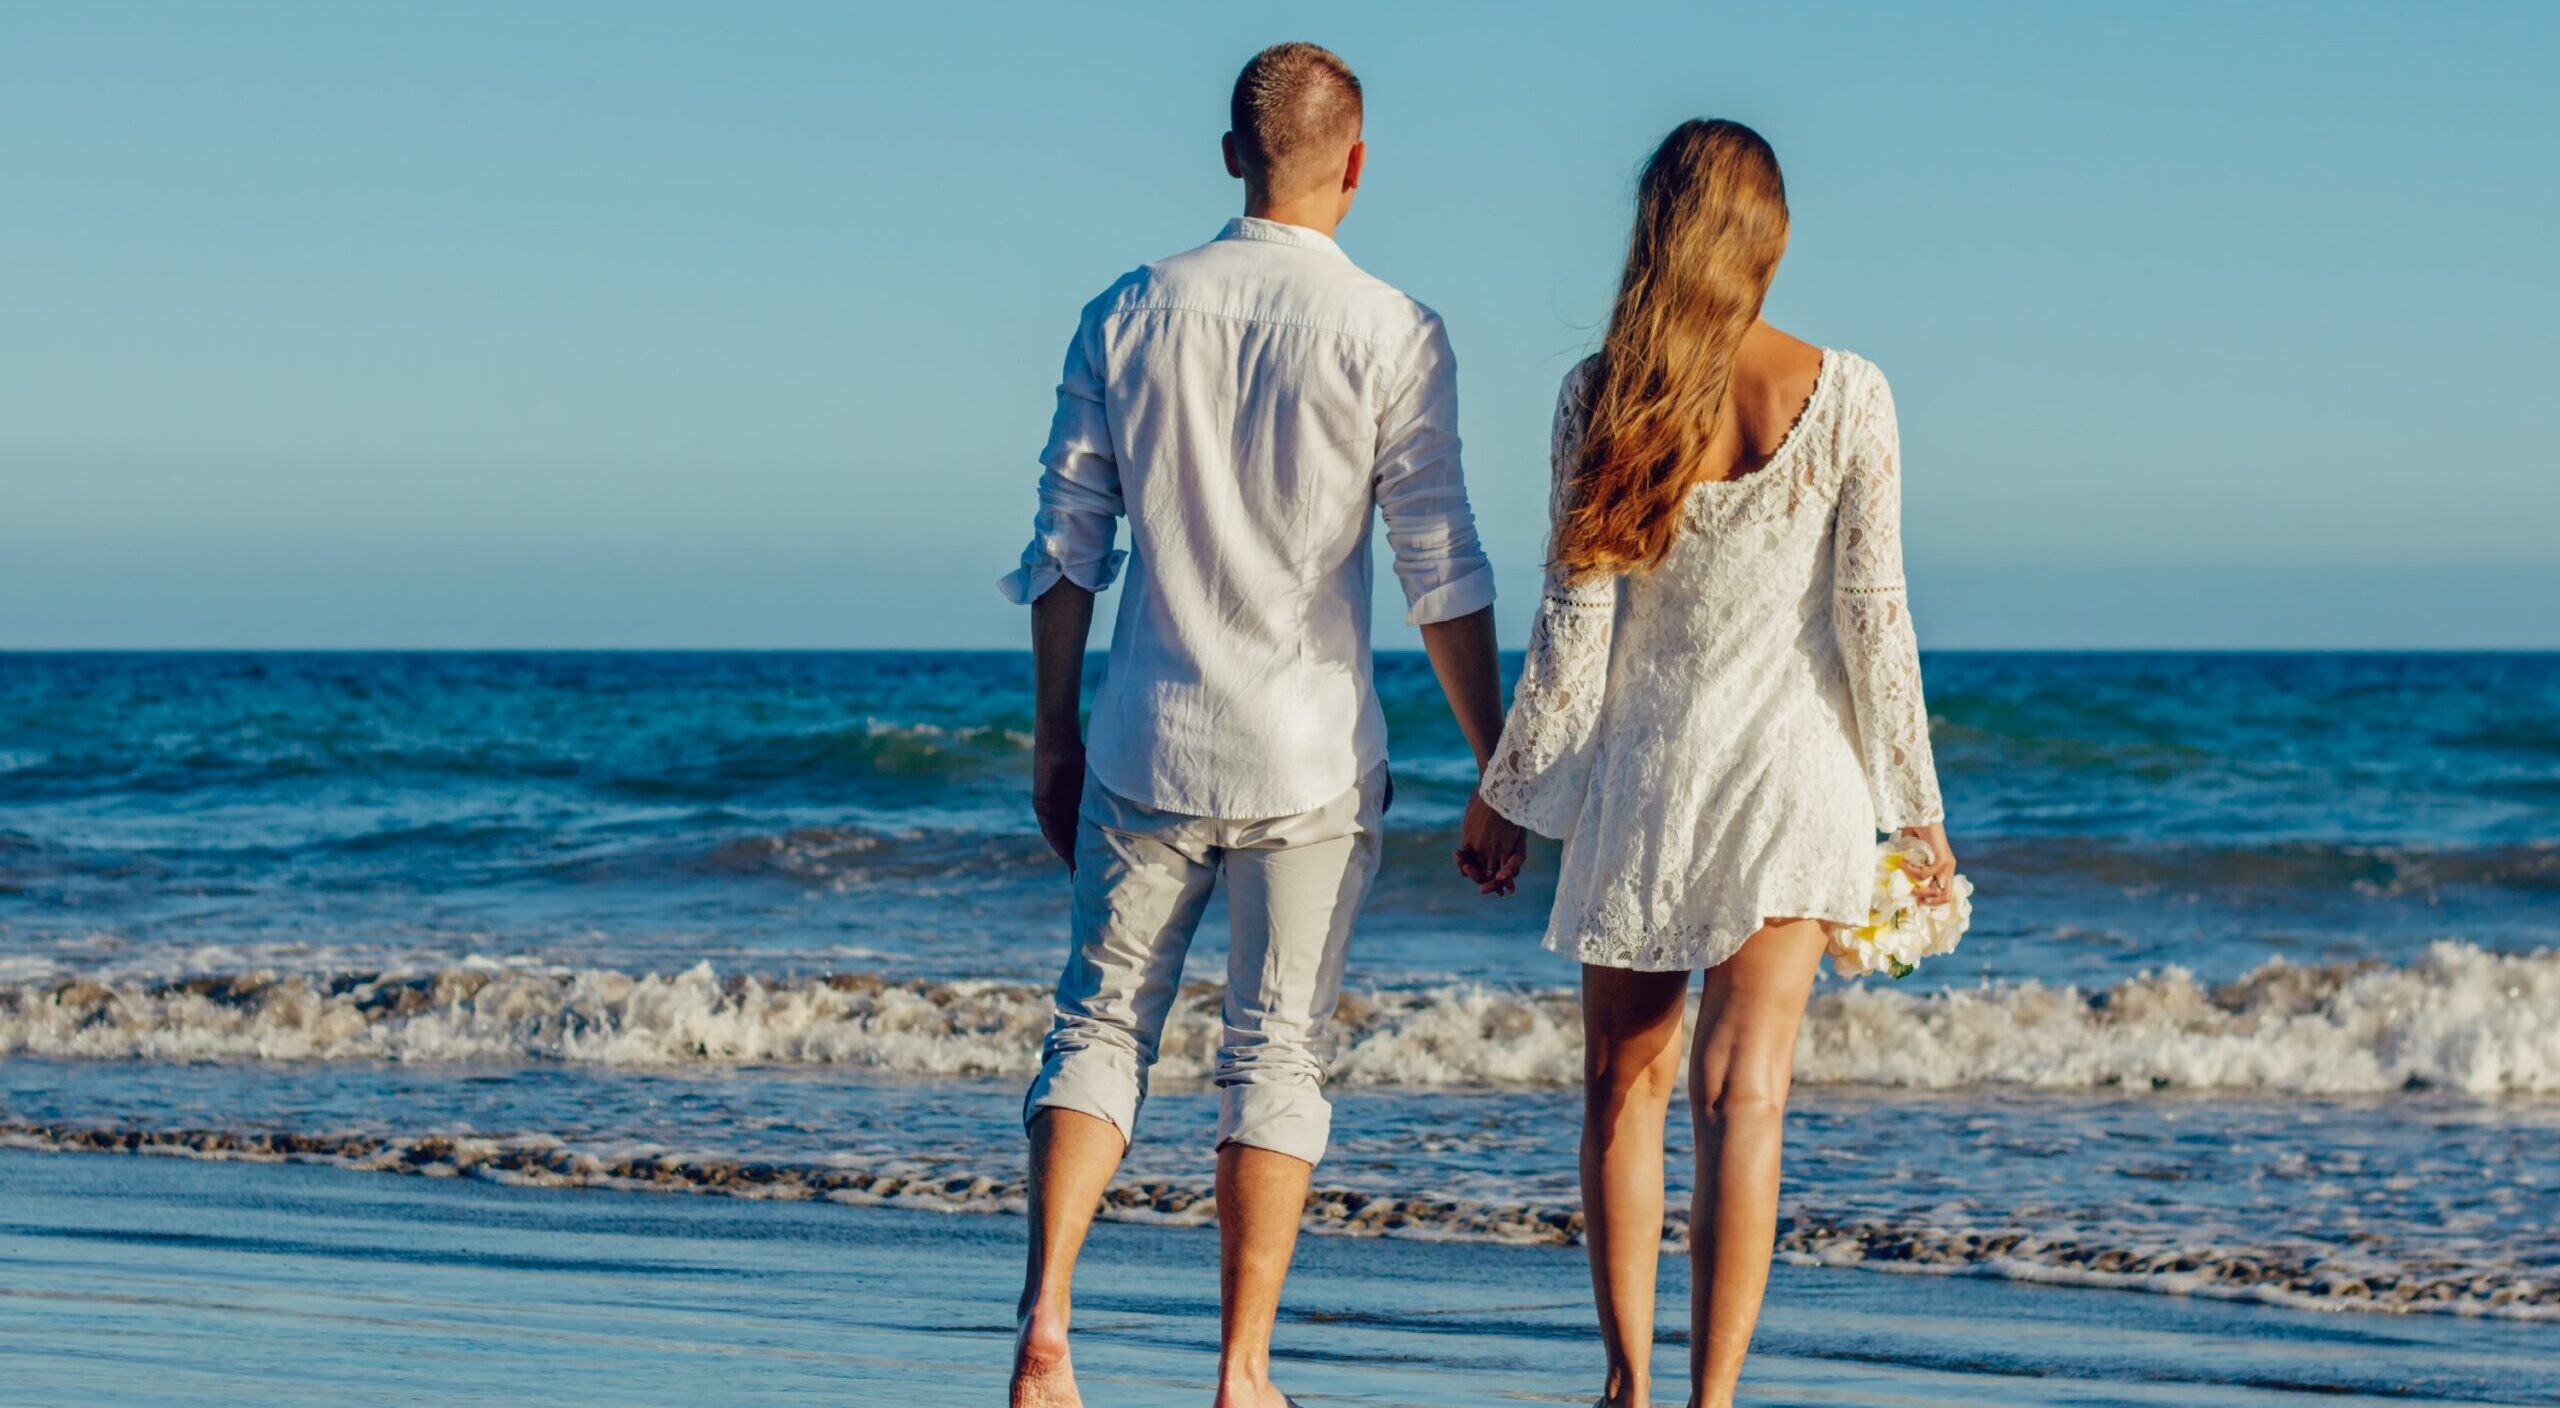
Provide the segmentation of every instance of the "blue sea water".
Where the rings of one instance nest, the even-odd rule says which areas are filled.
[[[0,654],[0,1134],[47,1148],[106,1125],[204,1156],[235,1156],[241,1135],[357,1136],[414,1153],[429,1136],[466,1136],[432,1156],[492,1177],[700,1186],[706,1160],[897,1177],[881,1200],[1002,1208],[1019,1169],[1014,1109],[1064,942],[1064,878],[1028,821],[1029,660],[1013,653],[827,654]],[[1902,984],[1826,982],[1808,1024],[1789,1197],[1796,1256],[2372,1308],[2560,1314],[2560,796],[2560,655],[1932,654],[1924,664],[1952,835],[1979,899],[1965,946]],[[1418,655],[1379,661],[1398,788],[1385,867],[1354,946],[1332,1178],[1344,1189],[1431,1192],[1431,1234],[1533,1240],[1573,1203],[1574,970],[1537,946],[1554,856],[1539,850],[1520,897],[1488,901],[1456,881],[1447,858],[1473,769]],[[1133,1173],[1160,1189],[1130,1215],[1197,1217],[1209,1003],[1196,993],[1179,1018]],[[635,1149],[669,1156],[664,1178],[609,1171]],[[1192,973],[1211,980],[1221,947],[1212,913]]]
[[[700,960],[791,973],[861,966],[913,976],[1047,978],[1057,962],[1058,873],[1027,822],[1028,664],[1011,654],[0,655],[0,915],[14,960],[152,967],[227,948],[264,964],[303,954],[355,965],[476,953],[657,966]],[[2404,960],[2438,937],[2510,949],[2548,940],[2560,881],[2560,656],[1964,655],[1933,656],[1927,666],[1935,736],[1958,847],[1986,898],[1978,938],[1931,980],[2031,977],[2096,985],[2170,962],[2228,978],[2271,957]],[[1529,942],[1542,923],[1542,866],[1517,904],[1481,904],[1441,864],[1472,771],[1425,663],[1414,655],[1380,662],[1399,788],[1391,855],[1360,942],[1359,966],[1375,980],[1565,981],[1571,974]]]

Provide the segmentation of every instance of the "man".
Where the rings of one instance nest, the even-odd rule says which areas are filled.
[[[1126,1149],[1193,932],[1220,873],[1227,877],[1232,936],[1215,1078],[1222,1307],[1218,1408],[1281,1408],[1268,1372],[1272,1325],[1312,1174],[1330,1133],[1321,1044],[1335,1007],[1351,922],[1375,872],[1386,794],[1384,721],[1370,682],[1371,506],[1382,512],[1409,613],[1481,768],[1502,720],[1490,605],[1494,594],[1459,472],[1453,356],[1437,315],[1355,267],[1330,237],[1351,206],[1365,165],[1360,84],[1340,58],[1312,44],[1281,44],[1254,56],[1236,82],[1224,160],[1245,187],[1245,212],[1208,245],[1135,270],[1087,305],[1065,361],[1031,543],[1003,590],[1032,609],[1037,693],[1033,800],[1042,833],[1073,871],[1073,943],[1025,1116],[1032,1148],[1029,1252],[1012,1386],[1014,1408],[1079,1404],[1067,1348],[1071,1270],[1104,1191]],[[1485,808],[1471,806],[1461,865],[1488,890],[1509,890],[1523,833]],[[1095,695],[1090,747],[1079,737],[1080,684],[1094,595],[1125,565],[1128,569],[1107,669]],[[1134,555],[1114,551],[1115,518],[1129,517]]]

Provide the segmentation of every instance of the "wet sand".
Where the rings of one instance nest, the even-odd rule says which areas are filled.
[[[507,1186],[474,1179],[384,1179],[323,1167],[0,1150],[0,1402],[133,1404],[507,1402],[931,1405],[999,1402],[1021,1225],[1017,1218]],[[1856,1405],[2547,1403],[2560,1396],[2560,1334],[2547,1325],[2456,1318],[2339,1315],[1987,1280],[1780,1266],[1746,1395],[1751,1404]],[[1310,1405],[1587,1403],[1598,1372],[1581,1255],[1570,1250],[1401,1240],[1305,1239],[1279,1340],[1282,1382]],[[1103,1225],[1085,1259],[1077,1354],[1094,1408],[1202,1403],[1214,1345],[1214,1237],[1201,1228]],[[1686,1351],[1667,1322],[1660,1374],[1675,1383]],[[1679,1319],[1686,1291],[1675,1260],[1665,1286],[1666,1322]]]

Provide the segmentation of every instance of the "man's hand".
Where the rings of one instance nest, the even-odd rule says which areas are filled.
[[[1518,876],[1525,862],[1526,830],[1498,813],[1478,794],[1471,794],[1462,825],[1461,844],[1456,854],[1459,870],[1470,881],[1479,885],[1480,894],[1507,896],[1516,891]]]
[[[1078,821],[1086,772],[1085,751],[1081,741],[1043,742],[1034,745],[1032,802],[1040,832],[1051,849],[1074,871]]]
[[[1492,610],[1488,606],[1463,616],[1420,627],[1425,649],[1480,770],[1489,764],[1504,724]],[[1471,795],[1465,815],[1457,861],[1460,871],[1485,894],[1512,894],[1525,857],[1526,831],[1492,809],[1479,795]]]

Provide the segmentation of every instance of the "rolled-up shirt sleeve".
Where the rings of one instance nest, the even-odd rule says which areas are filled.
[[[1403,384],[1390,398],[1382,415],[1374,484],[1398,576],[1408,603],[1407,624],[1424,625],[1455,619],[1489,606],[1495,598],[1492,572],[1479,543],[1461,469],[1454,356],[1441,321],[1428,317]]]
[[[998,586],[1007,599],[1020,605],[1034,602],[1063,578],[1096,592],[1113,584],[1127,555],[1114,547],[1118,519],[1124,512],[1119,473],[1104,404],[1094,321],[1089,310],[1067,352],[1048,441],[1040,457],[1042,465],[1032,536],[1015,571],[1001,578]]]

